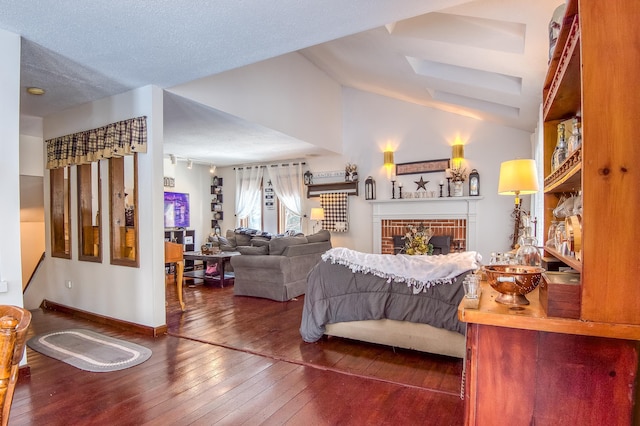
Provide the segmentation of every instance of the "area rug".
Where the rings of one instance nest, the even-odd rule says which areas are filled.
[[[93,372],[107,372],[120,370],[135,366],[147,360],[152,354],[151,350],[142,346],[107,336],[86,329],[70,329],[68,330],[58,331],[36,336],[30,339],[27,343],[28,347],[51,358],[57,359],[80,369]]]

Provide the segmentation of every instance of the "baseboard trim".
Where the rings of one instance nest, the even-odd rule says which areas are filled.
[[[166,334],[168,329],[166,324],[158,327],[150,327],[97,314],[49,301],[44,299],[39,307],[46,310],[61,312],[75,317],[84,319],[101,324],[111,326],[149,336],[157,337]]]

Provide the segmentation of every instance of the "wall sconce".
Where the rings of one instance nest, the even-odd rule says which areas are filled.
[[[214,174],[216,170],[216,166],[212,164],[211,163],[210,168],[209,170],[211,174]]]
[[[193,161],[189,159],[187,161],[187,169],[191,170],[193,166]]]
[[[316,222],[313,227],[313,233],[316,233],[316,226],[317,226],[319,222],[323,221],[325,219],[325,215],[324,208],[320,207],[318,208],[313,208],[311,209],[310,218],[311,220]]]
[[[393,166],[394,166],[394,152],[392,151],[385,151],[384,154],[384,166],[389,168]]]
[[[452,168],[459,169],[460,169],[462,164],[462,160],[464,159],[464,145],[460,144],[457,144],[452,146]]]
[[[376,198],[376,186],[375,181],[370,175],[365,181],[365,200],[375,200]]]

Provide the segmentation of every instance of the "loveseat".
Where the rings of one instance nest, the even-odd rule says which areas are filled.
[[[262,236],[255,236],[247,240],[242,240],[243,244],[249,243],[250,245],[236,245],[235,250],[239,251],[242,255],[231,257],[231,265],[235,274],[234,295],[259,297],[279,301],[286,301],[306,293],[306,281],[308,273],[320,260],[322,254],[331,248],[330,233],[326,230],[322,230],[318,233],[306,236],[300,234],[296,236],[286,236],[266,238]]]

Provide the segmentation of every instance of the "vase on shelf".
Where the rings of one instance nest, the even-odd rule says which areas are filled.
[[[453,184],[453,196],[456,197],[462,197],[463,195],[463,186],[464,182],[462,181],[454,181]]]

